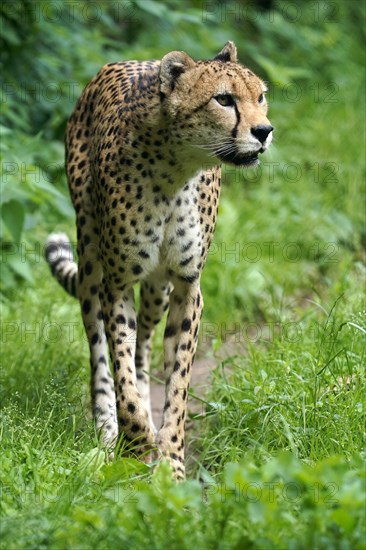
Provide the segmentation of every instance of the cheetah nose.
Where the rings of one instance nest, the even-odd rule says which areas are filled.
[[[252,128],[251,129],[251,133],[263,144],[266,140],[269,134],[273,131],[273,127],[270,125],[258,125]]]

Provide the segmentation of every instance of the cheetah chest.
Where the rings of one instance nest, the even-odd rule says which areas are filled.
[[[200,265],[202,245],[201,227],[199,217],[199,212],[194,201],[194,196],[187,195],[183,197],[179,196],[175,202],[164,231],[164,238],[159,251],[159,263],[163,265],[169,271],[185,279],[192,279],[196,278]]]
[[[188,280],[193,280],[197,278],[201,266],[202,240],[199,210],[196,197],[195,188],[188,185],[170,199],[165,198],[158,204],[144,203],[144,214],[138,218],[132,214],[124,221],[122,227],[117,224],[113,228],[113,248],[104,251],[102,246],[102,255],[106,260],[104,264],[109,273],[114,274],[115,282],[133,283],[143,279],[157,270],[164,272],[167,277],[175,275]],[[106,244],[102,237],[102,245]]]

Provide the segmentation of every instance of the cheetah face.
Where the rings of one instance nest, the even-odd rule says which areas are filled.
[[[164,57],[161,63],[160,73],[161,91],[164,109],[184,148],[189,149],[190,159],[200,159],[203,163],[220,161],[243,166],[255,166],[258,162],[258,155],[268,148],[272,140],[273,129],[267,117],[267,104],[265,96],[267,89],[264,83],[248,69],[236,62],[236,48],[232,42],[228,42],[214,60],[196,62],[183,52],[172,52]]]

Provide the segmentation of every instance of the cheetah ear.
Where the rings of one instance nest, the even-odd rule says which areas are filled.
[[[228,41],[223,48],[214,58],[214,60],[225,62],[229,62],[236,63],[237,61],[237,49],[233,41]]]
[[[170,93],[174,89],[176,82],[181,75],[196,65],[193,59],[183,51],[174,51],[165,55],[161,61],[160,72],[161,91],[163,94]]]

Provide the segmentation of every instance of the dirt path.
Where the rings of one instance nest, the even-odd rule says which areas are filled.
[[[210,386],[211,373],[221,361],[234,354],[237,350],[233,350],[233,344],[229,345],[222,345],[219,352],[214,356],[203,352],[199,353],[194,362],[192,370],[190,387],[195,395],[204,399],[206,398],[207,392]],[[163,404],[164,406],[165,385],[151,379],[151,398],[153,418],[155,425],[159,428],[161,424]],[[190,413],[198,413],[202,412],[203,404],[198,400],[190,398],[188,401],[188,409]],[[155,374],[163,381],[162,373]]]

